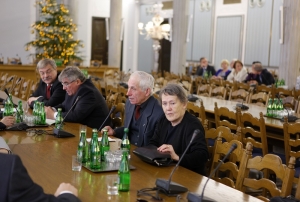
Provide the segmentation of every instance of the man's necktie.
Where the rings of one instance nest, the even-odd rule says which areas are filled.
[[[135,112],[135,119],[138,120],[140,116],[140,105],[136,105]]]
[[[50,99],[50,92],[51,86],[52,85],[48,84],[46,90],[46,98],[49,99]]]

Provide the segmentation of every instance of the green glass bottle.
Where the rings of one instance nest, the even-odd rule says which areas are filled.
[[[45,125],[46,123],[46,113],[44,108],[44,104],[42,101],[40,104],[40,108],[39,115],[40,119],[39,117],[40,123],[38,124],[42,125]]]
[[[267,108],[267,115],[268,117],[272,117],[273,116],[272,111],[272,100],[273,102],[272,98],[269,98]]]
[[[86,133],[85,131],[81,131],[79,145],[78,143],[77,153],[77,157],[82,160],[82,163],[87,163],[88,161],[88,145],[86,141]]]
[[[18,107],[17,110],[18,110],[16,122],[18,123],[23,122],[24,113],[21,99],[18,103]]]
[[[204,72],[204,79],[208,79],[208,74],[207,70],[203,70]]]
[[[35,101],[33,108],[33,112],[32,113],[34,120],[34,124],[37,125],[39,121],[38,115],[39,107],[39,102],[37,101]]]
[[[118,172],[118,190],[124,192],[125,192],[129,191],[130,187],[130,169],[128,159],[127,153],[128,152],[124,151],[122,157],[122,158]]]
[[[276,98],[274,98],[272,106],[272,114],[275,119],[277,116],[277,109],[278,99]]]
[[[103,162],[105,159],[104,154],[105,152],[110,150],[110,146],[108,138],[108,136],[107,132],[108,132],[106,128],[104,128],[103,131],[101,142],[101,158]]]
[[[101,153],[98,141],[98,133],[97,129],[93,129],[92,138],[90,144],[90,168],[96,170],[101,168]]]
[[[58,111],[55,122],[55,128],[59,129],[63,129],[62,120],[63,120],[62,115],[62,108],[58,108]]]
[[[11,113],[9,101],[8,103],[6,100],[4,108],[3,116],[11,116],[14,114]]]
[[[128,132],[129,132],[128,128],[124,128],[124,133],[121,144],[121,148],[123,151],[127,151],[129,155],[130,151],[130,142],[128,138]]]

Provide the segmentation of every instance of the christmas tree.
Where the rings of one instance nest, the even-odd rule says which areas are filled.
[[[30,42],[25,45],[25,50],[28,51],[32,47],[36,48],[36,53],[34,54],[37,59],[47,58],[58,59],[62,60],[63,64],[67,64],[69,62],[74,59],[82,61],[82,59],[77,55],[79,46],[83,47],[82,41],[73,39],[73,33],[77,31],[77,26],[71,21],[74,21],[70,18],[69,11],[64,4],[57,4],[56,0],[43,0],[36,3],[41,9],[41,20],[36,22],[32,26],[31,34],[36,34],[36,40]]]

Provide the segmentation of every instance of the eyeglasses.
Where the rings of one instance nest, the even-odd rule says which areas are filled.
[[[74,80],[68,83],[64,82],[61,82],[62,85],[66,87],[67,87],[72,83],[76,80]]]

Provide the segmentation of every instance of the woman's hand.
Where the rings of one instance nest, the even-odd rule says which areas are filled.
[[[158,149],[157,147],[157,150],[164,153],[168,153],[170,154],[172,159],[176,161],[180,160],[179,159],[179,157],[175,152],[172,145],[165,144],[161,145]]]

